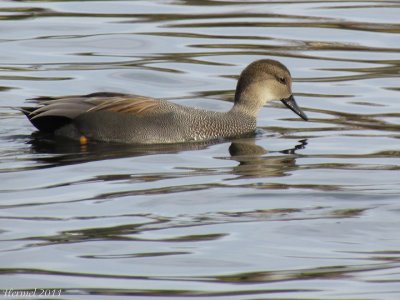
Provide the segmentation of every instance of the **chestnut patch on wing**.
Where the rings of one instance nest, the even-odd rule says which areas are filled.
[[[123,99],[110,102],[106,102],[92,108],[87,112],[98,111],[104,111],[117,112],[135,114],[142,114],[146,112],[150,112],[156,107],[160,104],[157,100],[151,98],[143,97],[138,96],[133,98]]]

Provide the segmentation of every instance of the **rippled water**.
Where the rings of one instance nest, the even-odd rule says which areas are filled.
[[[15,299],[24,292],[59,291],[53,299],[123,299],[129,297],[140,299],[399,299],[400,295],[400,84],[400,3],[396,1],[184,1],[1,1],[0,6],[0,183],[1,190],[0,261],[2,297]],[[10,108],[25,105],[28,98],[108,91],[142,94],[215,110],[225,110],[230,107],[237,76],[248,63],[261,58],[278,59],[289,67],[293,76],[296,99],[312,120],[305,122],[276,102],[261,111],[256,137],[211,144],[141,147],[106,145],[82,146],[42,139],[31,133],[35,131],[22,114]]]

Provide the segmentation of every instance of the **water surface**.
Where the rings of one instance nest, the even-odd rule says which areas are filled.
[[[161,1],[4,1],[0,3],[0,219],[0,285],[3,295],[7,291],[62,290],[58,299],[124,298],[155,299],[400,299],[400,203],[400,103],[399,99],[400,49],[400,4],[396,1],[189,1]],[[140,147],[101,144],[81,146],[38,136],[22,114],[9,108],[31,104],[26,99],[43,95],[56,96],[106,91],[132,93],[162,98],[179,103],[221,111],[229,109],[238,75],[248,63],[261,58],[277,59],[287,65],[294,78],[294,90],[297,101],[311,119],[306,123],[277,102],[261,110],[256,136],[217,143]]]

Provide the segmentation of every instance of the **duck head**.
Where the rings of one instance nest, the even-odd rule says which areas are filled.
[[[268,59],[264,59],[253,62],[242,71],[237,84],[235,96],[235,104],[251,114],[257,114],[261,107],[273,100],[280,100],[289,108],[304,120],[308,120],[308,118],[304,112],[299,108],[292,94],[292,79],[289,71],[284,65],[277,61]]]

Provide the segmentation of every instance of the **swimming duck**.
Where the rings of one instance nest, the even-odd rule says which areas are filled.
[[[37,107],[22,108],[22,110],[34,126],[40,131],[52,133],[56,136],[61,136],[77,140],[83,143],[94,141],[140,144],[153,144],[180,143],[196,141],[205,141],[240,136],[256,131],[256,117],[262,106],[273,100],[280,100],[289,108],[303,119],[308,120],[305,114],[296,103],[291,90],[292,80],[289,70],[280,62],[269,59],[263,59],[254,62],[247,66],[242,72],[237,83],[233,106],[228,112],[217,112],[185,106],[158,99],[143,96],[103,92],[90,94],[82,96],[70,96],[54,98],[46,97],[36,98],[41,104]]]

